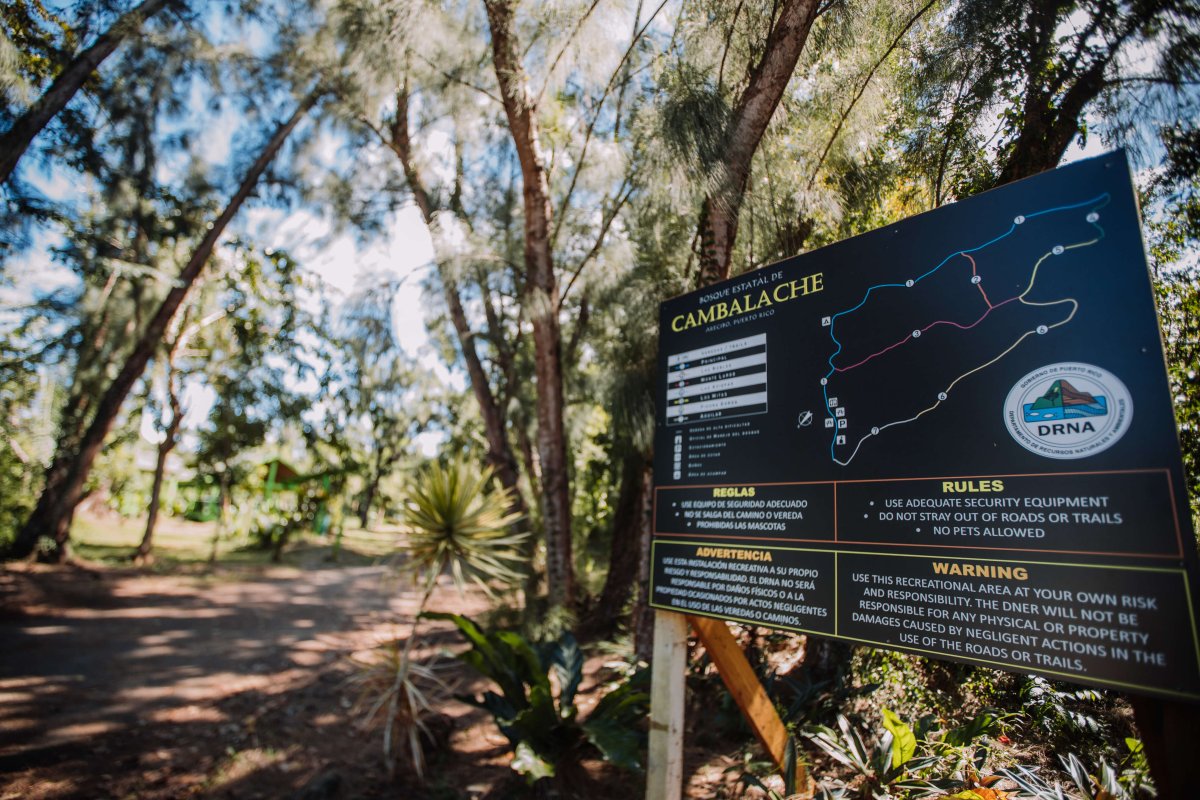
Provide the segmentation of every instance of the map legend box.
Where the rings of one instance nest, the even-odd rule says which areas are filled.
[[[666,406],[668,425],[676,425],[767,412],[767,338],[765,334],[758,334],[668,356],[669,369]]]

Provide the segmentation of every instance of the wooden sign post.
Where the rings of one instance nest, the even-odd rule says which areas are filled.
[[[682,791],[683,769],[683,745],[687,643],[687,619],[685,615],[664,611],[656,611],[655,616],[651,682],[651,701],[646,800],[679,800]]]
[[[647,800],[674,800],[680,797],[682,777],[687,629],[689,623],[704,645],[718,672],[757,738],[782,773],[787,767],[787,730],[741,649],[724,621],[656,610],[654,656],[652,668],[651,728],[647,788]],[[808,798],[812,796],[811,780],[803,763],[797,757],[795,780],[799,797]]]

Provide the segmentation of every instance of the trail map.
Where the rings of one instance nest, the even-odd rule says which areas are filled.
[[[1129,171],[1119,151],[1022,181],[674,299],[662,304],[651,601],[657,607],[820,634],[885,647],[1171,697],[1200,700],[1197,560],[1158,328]]]
[[[836,420],[829,450],[833,461],[846,466],[869,440],[896,426],[909,424],[938,409],[961,382],[999,362],[1030,337],[1043,336],[1073,320],[1080,304],[1070,296],[1055,298],[1037,290],[1040,271],[1052,272],[1069,252],[1097,246],[1104,238],[1100,210],[1110,201],[1107,193],[1083,201],[1015,216],[994,239],[953,252],[920,275],[870,286],[859,304],[831,316],[828,328],[832,349],[822,381],[827,419]],[[895,394],[882,410],[870,400],[880,379],[897,374],[912,374],[920,363],[936,365],[939,378],[933,385],[895,385]],[[876,414],[852,414],[850,410],[870,408]]]

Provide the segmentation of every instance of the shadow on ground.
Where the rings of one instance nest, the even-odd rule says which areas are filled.
[[[379,566],[354,566],[302,571],[292,568],[268,569],[253,574],[168,577],[125,570],[100,572],[19,565],[0,571],[0,636],[5,653],[0,672],[0,798],[344,797],[501,797],[510,778],[503,739],[477,713],[458,703],[432,727],[438,740],[429,752],[431,779],[423,787],[402,774],[392,780],[383,768],[378,733],[362,733],[354,723],[351,655],[406,633],[417,598]],[[478,614],[483,603],[441,587],[431,607]],[[458,640],[443,624],[423,647],[422,658]]]

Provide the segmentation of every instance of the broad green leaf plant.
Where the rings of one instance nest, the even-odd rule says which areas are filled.
[[[987,754],[987,748],[979,745],[981,739],[1000,734],[1002,718],[989,711],[983,711],[963,725],[937,733],[933,717],[920,720],[914,729],[892,710],[883,707],[879,736],[864,738],[843,714],[837,716],[837,730],[822,726],[813,726],[804,732],[805,737],[836,761],[854,771],[853,789],[836,781],[832,787],[822,787],[823,796],[868,798],[882,800],[897,797],[950,797],[968,800],[992,800],[1007,796],[990,786],[999,780],[990,776],[981,780],[979,773]]]
[[[490,712],[515,753],[510,766],[532,784],[546,778],[559,779],[565,786],[583,778],[576,769],[579,759],[593,748],[602,758],[623,769],[641,769],[640,756],[644,738],[642,722],[648,713],[648,673],[644,670],[635,673],[603,697],[582,722],[575,699],[583,674],[584,656],[572,634],[566,631],[556,640],[535,646],[515,631],[485,630],[462,615],[426,613],[426,618],[452,621],[472,647],[457,658],[496,684],[498,691],[487,691],[477,697],[464,695],[458,699]],[[550,678],[553,673],[558,689],[557,696]]]

